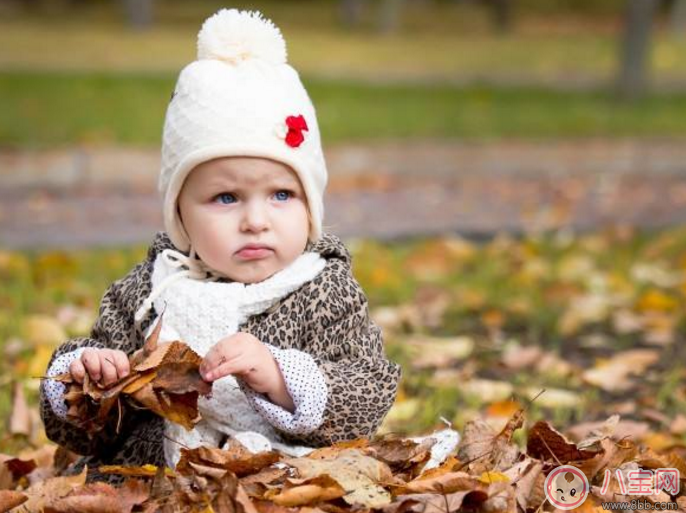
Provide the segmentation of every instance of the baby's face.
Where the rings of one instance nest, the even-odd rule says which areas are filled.
[[[206,162],[198,166],[189,174],[180,193],[178,203],[183,225],[199,257],[209,266],[236,281],[244,283],[254,283],[264,280],[293,262],[305,249],[309,233],[309,222],[306,197],[296,174],[288,165],[268,159],[245,157],[225,157]],[[266,246],[263,250],[243,248],[249,244]]]

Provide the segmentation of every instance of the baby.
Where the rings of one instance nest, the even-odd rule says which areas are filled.
[[[144,260],[106,290],[90,336],[67,341],[54,352],[46,376],[69,371],[79,383],[86,377],[108,386],[130,373],[128,360],[163,317],[160,341],[182,340],[202,357],[201,376],[213,385],[212,395],[199,398],[198,407],[202,420],[190,431],[149,411],[125,409],[119,430],[91,437],[67,421],[63,384],[47,378],[41,385],[41,414],[48,438],[84,456],[71,471],[77,472],[88,464],[88,480],[119,482],[122,478],[98,473],[97,465],[177,465],[181,447],[224,446],[229,438],[237,440],[252,451],[278,449],[290,455],[305,455],[315,447],[373,435],[393,403],[401,373],[399,366],[385,357],[381,330],[369,319],[367,299],[351,272],[351,256],[338,238],[322,232],[323,197],[327,176],[315,111],[296,71],[287,64],[285,43],[278,28],[258,13],[224,9],[206,20],[198,36],[198,59],[182,69],[166,113],[162,144],[162,164],[159,187],[163,200],[164,231],[157,234]]]

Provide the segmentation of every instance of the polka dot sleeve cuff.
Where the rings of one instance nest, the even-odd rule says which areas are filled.
[[[43,384],[45,396],[46,396],[54,413],[61,418],[65,419],[67,415],[67,408],[64,399],[64,395],[66,388],[65,384],[52,379],[46,379]],[[68,372],[71,362],[79,358],[87,347],[83,347],[57,357],[47,371],[47,376],[51,377],[63,373]]]
[[[278,364],[284,377],[287,389],[293,400],[296,410],[292,413],[280,406],[269,401],[264,394],[257,393],[239,380],[242,389],[255,409],[271,424],[282,431],[294,434],[307,434],[317,429],[322,423],[328,395],[326,383],[322,374],[312,356],[305,352],[294,349],[280,349],[269,344],[265,344],[271,352]]]

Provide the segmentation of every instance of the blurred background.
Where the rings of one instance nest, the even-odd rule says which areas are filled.
[[[496,426],[519,406],[528,405],[531,415],[582,431],[613,412],[623,415],[622,430],[661,448],[686,441],[683,314],[686,303],[686,33],[686,0],[291,0],[224,3],[206,0],[0,0],[0,349],[4,351],[0,411],[28,419],[5,429],[0,450],[44,442],[34,405],[39,381],[55,346],[72,336],[88,334],[104,289],[141,259],[162,221],[156,186],[164,112],[180,69],[195,58],[195,40],[202,21],[224,6],[260,10],[280,27],[288,44],[289,62],[299,71],[317,109],[329,174],[325,227],[346,240],[354,256],[354,273],[369,295],[373,319],[383,327],[389,354],[405,366],[403,387],[383,430],[413,433],[483,415]]]

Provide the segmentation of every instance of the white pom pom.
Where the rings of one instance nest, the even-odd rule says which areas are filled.
[[[205,21],[198,35],[198,59],[215,59],[234,64],[251,59],[261,59],[274,64],[282,64],[286,62],[287,57],[285,41],[280,31],[270,20],[263,18],[261,13],[256,11],[239,11],[235,9],[222,9]]]

